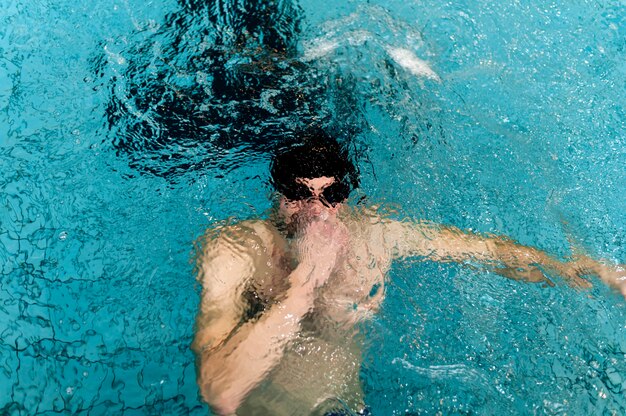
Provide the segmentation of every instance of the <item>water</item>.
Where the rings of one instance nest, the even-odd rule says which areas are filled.
[[[626,130],[624,109],[626,14],[623,2],[573,1],[566,4],[533,1],[481,2],[336,2],[320,11],[318,2],[274,3],[217,2],[206,7],[195,1],[32,2],[5,0],[0,12],[0,367],[0,408],[3,414],[207,414],[198,396],[190,345],[199,292],[193,276],[193,240],[218,219],[260,216],[270,207],[269,151],[298,139],[291,132],[310,121],[322,122],[355,152],[361,173],[361,197],[399,207],[398,217],[426,218],[478,231],[503,234],[565,257],[571,245],[611,261],[626,262],[625,223]],[[626,313],[624,301],[597,282],[593,290],[578,292],[561,284],[552,289],[509,281],[485,270],[407,261],[395,265],[382,312],[365,328],[370,342],[362,373],[368,401],[375,414],[626,414]]]

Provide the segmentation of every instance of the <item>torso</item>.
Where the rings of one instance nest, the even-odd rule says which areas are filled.
[[[374,227],[366,221],[361,221],[356,217],[344,222],[350,233],[349,246],[346,255],[341,257],[332,276],[319,291],[314,312],[307,324],[322,325],[327,321],[333,326],[348,329],[361,320],[369,317],[377,311],[384,297],[385,276],[390,266],[390,256],[385,252]],[[249,286],[249,291],[246,295],[252,302],[251,308],[260,314],[264,308],[275,302],[288,287],[288,275],[298,265],[291,247],[291,242],[282,235],[271,223],[260,221],[251,224],[265,244],[267,258],[258,263],[266,265],[259,270]]]
[[[344,402],[358,407],[362,401],[359,377],[361,354],[356,324],[372,316],[378,309],[384,298],[384,279],[390,265],[390,256],[384,252],[382,241],[377,228],[366,216],[362,218],[352,216],[343,220],[350,233],[348,250],[337,265],[334,273],[319,291],[314,310],[303,320],[301,336],[286,353],[282,361],[269,379],[252,393],[244,405],[244,411],[240,414],[263,413],[262,406],[269,402],[274,404],[268,411],[276,415],[286,414],[295,415],[321,414],[339,398]],[[271,223],[259,221],[250,224],[263,241],[266,255],[248,288],[249,308],[255,311],[251,320],[259,317],[267,307],[278,301],[288,286],[288,274],[298,265],[289,241]]]

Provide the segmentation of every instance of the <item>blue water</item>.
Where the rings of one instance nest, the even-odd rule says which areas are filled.
[[[311,121],[322,122],[353,150],[361,172],[359,196],[397,208],[397,217],[424,218],[482,232],[505,234],[558,256],[569,256],[572,246],[613,262],[626,262],[626,123],[626,5],[613,1],[539,2],[336,1],[320,10],[319,2],[277,3],[222,1],[203,6],[200,1],[95,1],[91,2],[3,0],[0,17],[0,413],[10,415],[55,414],[207,414],[208,408],[199,400],[190,345],[199,290],[193,274],[193,241],[217,220],[263,216],[272,203],[267,169],[272,148],[297,140],[289,133]],[[551,288],[510,281],[484,270],[406,260],[394,266],[381,314],[364,328],[369,340],[362,373],[368,403],[375,414],[626,414],[626,303],[596,280],[593,289],[580,292],[561,284]],[[251,32],[241,38],[245,13],[273,18],[248,24]],[[221,75],[227,84],[218,95],[210,88]],[[393,51],[415,58],[402,61]],[[245,92],[256,81],[263,86]]]

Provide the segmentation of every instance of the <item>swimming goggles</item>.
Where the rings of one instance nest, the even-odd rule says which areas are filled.
[[[333,206],[344,201],[348,198],[350,191],[350,186],[342,181],[338,181],[335,177],[336,181],[324,189],[319,196],[319,200]],[[290,186],[284,187],[281,192],[287,200],[298,201],[316,198],[308,186],[294,181]]]

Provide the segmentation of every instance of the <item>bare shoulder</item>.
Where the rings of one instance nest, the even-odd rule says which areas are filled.
[[[275,229],[268,221],[262,220],[246,220],[237,222],[227,221],[219,223],[208,229],[205,232],[198,240],[198,251],[201,256],[211,255],[218,251],[225,249],[235,249],[238,251],[256,251],[272,244],[274,239]]]
[[[245,242],[247,238],[261,237],[261,235],[266,234],[270,231],[270,226],[267,221],[258,219],[259,220],[249,220],[239,221],[227,220],[214,224],[212,227],[208,228],[200,239],[203,247],[207,246],[216,241],[219,242],[225,239]]]
[[[373,206],[363,207],[351,208],[351,216],[362,226],[383,233],[388,237],[392,237],[401,235],[407,232],[422,232],[427,233],[440,232],[449,228],[440,224],[425,220],[420,220],[407,217],[401,219],[397,219],[400,215],[399,211],[391,207],[379,205],[371,205]]]
[[[200,237],[197,243],[197,258],[198,278],[201,282],[204,289],[217,286],[238,287],[246,280],[252,277],[255,270],[271,253],[274,242],[273,226],[264,220],[248,220],[237,222],[227,221],[210,228]],[[229,281],[224,281],[227,276]]]
[[[192,347],[196,351],[213,348],[223,342],[236,327],[244,313],[241,297],[246,287],[255,277],[256,272],[266,260],[271,243],[271,225],[261,220],[250,220],[238,222],[226,221],[209,228],[197,241],[197,277],[202,286],[201,301],[196,323],[196,334]]]
[[[378,247],[393,258],[417,255],[421,256],[428,255],[433,249],[433,245],[442,240],[443,234],[455,231],[450,228],[434,222],[406,217],[402,218],[400,211],[388,206],[373,206],[354,210],[358,218],[358,222],[368,229],[368,234],[372,244]]]

